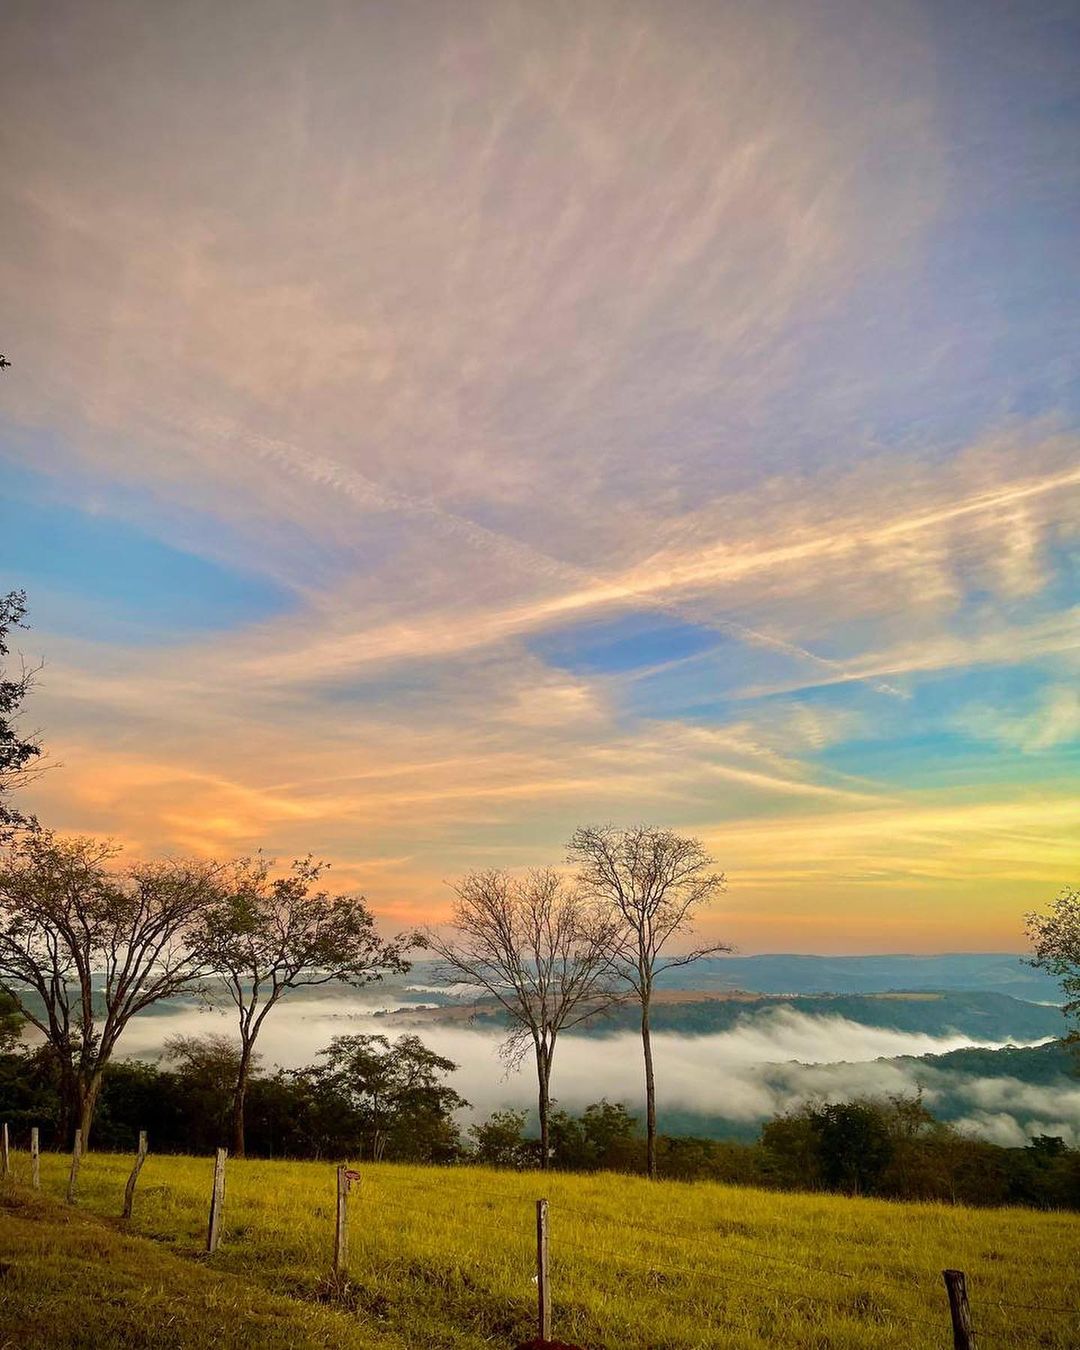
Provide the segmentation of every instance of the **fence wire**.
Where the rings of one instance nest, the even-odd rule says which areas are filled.
[[[732,1239],[719,1226],[714,1229],[697,1227],[679,1230],[624,1216],[609,1220],[576,1204],[569,1204],[557,1197],[550,1201],[552,1219],[556,1225],[560,1214],[567,1214],[602,1235],[613,1229],[628,1229],[682,1244],[688,1240],[707,1245],[708,1255],[714,1258],[730,1251],[771,1264],[814,1275],[854,1281],[871,1279],[871,1272],[858,1273],[841,1268],[810,1264]],[[673,1264],[665,1258],[664,1269],[696,1280],[706,1276],[734,1285],[775,1294],[775,1287],[714,1265],[708,1269]],[[497,1187],[470,1181],[466,1188],[454,1192],[454,1204],[461,1204],[477,1198],[495,1202],[504,1207],[530,1206],[536,1202],[531,1197],[511,1194]],[[1078,1308],[1047,1304],[1018,1303],[983,1294],[979,1301],[983,1307],[1070,1316],[1078,1315]],[[878,1308],[878,1315],[915,1325],[939,1329],[938,1322],[890,1308]],[[824,1296],[785,1291],[783,1297],[832,1307],[836,1311],[842,1311],[835,1302]],[[403,1190],[430,1200],[435,1188],[408,1184],[387,1189],[387,1194],[400,1195]],[[625,1267],[623,1273],[632,1275],[657,1273],[657,1267]],[[890,1281],[889,1271],[881,1268],[872,1272],[872,1277]],[[595,1256],[597,1252],[570,1242],[580,1255]],[[938,1271],[927,1271],[924,1278],[937,1280]],[[560,1247],[568,1242],[564,1232],[559,1238]],[[985,1343],[990,1339],[980,1331],[980,1340]],[[905,1287],[893,1278],[896,1287]]]
[[[875,1280],[928,1294],[922,1277],[904,1285],[884,1267],[863,1273],[801,1261],[730,1237],[722,1225],[677,1229],[622,1215],[609,1217],[576,1203],[567,1203],[557,1196],[549,1203],[558,1238],[553,1254],[553,1265],[560,1265],[562,1251],[596,1260],[600,1246],[588,1246],[588,1238],[559,1228],[559,1215],[566,1215],[591,1232],[612,1238],[611,1256],[619,1257],[613,1243],[619,1232],[629,1231],[649,1235],[676,1244],[676,1252],[688,1242],[696,1244],[704,1263],[696,1266],[672,1262],[665,1253],[652,1264],[647,1254],[641,1264],[618,1262],[610,1269],[614,1279],[652,1279],[659,1290],[664,1276],[673,1275],[697,1281],[706,1278],[731,1290],[751,1290],[769,1295],[775,1301],[825,1308],[834,1314],[862,1321],[897,1322],[930,1330],[939,1336],[948,1325],[947,1312],[935,1320],[872,1302],[864,1308],[844,1307],[844,1300],[800,1289],[795,1291],[746,1276],[719,1262],[729,1252],[818,1277],[868,1282]],[[404,1196],[422,1197],[429,1207],[433,1198],[447,1194],[454,1207],[477,1205],[502,1211],[502,1217],[536,1203],[533,1197],[517,1192],[527,1184],[536,1185],[538,1175],[516,1177],[512,1188],[473,1182],[441,1192],[439,1185],[397,1182],[392,1185],[365,1173],[358,1196],[369,1195],[392,1206]],[[1012,1311],[1057,1316],[1078,1316],[1078,1307],[1044,1303],[1011,1301],[979,1290],[974,1300],[978,1344],[1009,1347],[1032,1341],[1028,1328],[990,1328],[989,1335],[982,1330],[982,1313],[996,1311],[1006,1316]],[[695,1310],[711,1325],[738,1330],[753,1314],[753,1303],[747,1305],[746,1318],[734,1321],[731,1307]],[[19,1169],[12,1167],[5,1179],[17,1182]],[[445,1169],[460,1178],[465,1169]],[[771,1240],[762,1234],[761,1243]]]

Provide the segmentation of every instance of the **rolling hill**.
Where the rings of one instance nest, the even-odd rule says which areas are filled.
[[[983,1041],[1030,1041],[1062,1035],[1064,1024],[1060,1009],[999,993],[975,991],[903,991],[875,994],[766,995],[689,989],[681,991],[660,991],[655,997],[651,1019],[654,1031],[691,1035],[707,1035],[724,1032],[779,1007],[812,1017],[839,1017],[866,1026],[935,1035],[959,1034]],[[377,1014],[398,1024],[417,1027],[448,1022],[466,1023],[480,1029],[507,1025],[506,1015],[493,1000],[489,999]],[[607,1011],[574,1031],[578,1035],[603,1036],[636,1029],[640,1018],[635,1005],[626,1004]]]

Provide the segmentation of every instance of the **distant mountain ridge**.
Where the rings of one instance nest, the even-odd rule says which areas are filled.
[[[1035,1002],[1061,1003],[1060,987],[1054,978],[1028,965],[1022,956],[1012,953],[961,953],[922,954],[830,955],[773,953],[711,957],[658,976],[657,987],[670,990],[725,991],[743,990],[762,994],[844,994],[959,990],[1000,993]],[[379,988],[412,987],[441,1002],[438,963],[418,959],[407,976],[388,981]]]
[[[880,955],[828,956],[789,954],[733,955],[706,959],[662,975],[657,982],[661,987],[703,990],[738,989],[771,994],[842,994],[958,990],[1000,993],[1031,1001],[1059,1002],[1061,995],[1056,980],[1027,964],[1021,956],[1008,953],[948,953],[931,955]]]
[[[1063,1035],[1065,1023],[1060,1010],[993,992],[951,990],[940,992],[804,995],[785,996],[763,995],[753,1001],[723,1002],[707,1001],[655,1006],[651,1018],[654,1030],[687,1035],[712,1035],[752,1021],[767,1009],[782,1008],[811,1017],[840,1017],[864,1026],[938,1036],[956,1033],[983,1041],[1028,1041]],[[634,1027],[634,1008],[621,1008],[582,1030],[600,1036]]]
[[[868,1027],[933,1036],[962,1035],[981,1042],[1034,1041],[1061,1036],[1067,1028],[1060,1009],[994,992],[950,990],[873,994],[746,994],[729,998],[689,990],[684,998],[667,999],[661,994],[653,1006],[651,1019],[654,1032],[686,1036],[711,1036],[735,1030],[781,1010],[813,1018],[840,1018]],[[391,1022],[412,1027],[462,1025],[477,1029],[504,1029],[510,1024],[506,1013],[490,999],[376,1014]],[[636,1030],[640,1015],[635,1006],[623,1004],[574,1029],[573,1036],[601,1038]]]

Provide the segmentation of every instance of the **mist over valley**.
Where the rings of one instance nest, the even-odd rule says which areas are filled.
[[[921,1093],[934,1114],[979,1139],[1020,1147],[1034,1134],[1060,1135],[1071,1146],[1080,1142],[1080,1087],[1071,1053],[1057,1043],[1064,1024],[1059,1007],[999,992],[1011,982],[1042,994],[1041,977],[1014,957],[961,955],[942,957],[797,958],[774,956],[709,961],[704,988],[663,990],[654,1009],[661,1128],[669,1134],[746,1140],[755,1137],[763,1121],[803,1103]],[[392,1041],[409,1032],[459,1066],[449,1080],[471,1105],[461,1115],[464,1124],[508,1107],[534,1112],[535,1084],[531,1066],[509,1067],[500,1053],[508,1029],[498,1007],[462,983],[441,982],[434,964],[420,961],[408,974],[358,991],[334,984],[289,995],[268,1018],[260,1042],[263,1072],[311,1065],[334,1036],[377,1033]],[[639,1044],[631,1007],[619,1007],[559,1040],[552,1086],[559,1107],[575,1113],[603,1097],[639,1114],[643,1110]],[[156,1060],[170,1037],[231,1033],[235,1018],[229,1007],[186,999],[162,1004],[130,1024],[123,1050],[128,1057]],[[833,972],[843,993],[764,993],[719,987],[732,970],[757,970],[759,983],[774,983],[794,965],[805,973],[804,987]],[[990,987],[879,991],[875,966],[885,975],[963,974]]]

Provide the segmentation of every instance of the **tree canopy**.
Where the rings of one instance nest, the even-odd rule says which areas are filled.
[[[131,1018],[162,999],[193,989],[209,967],[190,939],[194,923],[212,896],[216,869],[209,864],[172,860],[115,866],[119,851],[113,844],[87,838],[62,838],[42,829],[19,834],[0,863],[0,983],[18,1002],[22,1014],[44,1036],[61,1069],[70,1121],[82,1129],[84,1144],[88,1139],[102,1074]]]
[[[607,907],[589,899],[552,869],[535,869],[522,878],[491,869],[469,874],[458,884],[450,924],[453,937],[429,930],[424,943],[445,962],[446,971],[482,989],[496,1000],[510,1019],[511,1031],[503,1046],[504,1057],[513,1065],[532,1048],[537,1074],[542,1168],[548,1165],[551,1073],[559,1034],[594,1017],[617,998],[613,969],[618,949],[618,927]]]
[[[326,867],[309,856],[295,861],[285,874],[274,875],[272,860],[261,857],[241,859],[221,874],[212,902],[201,911],[193,942],[202,963],[219,975],[237,1012],[240,1041],[232,1108],[232,1148],[237,1156],[244,1154],[244,1101],[254,1046],[267,1016],[290,990],[337,982],[359,987],[382,979],[384,974],[409,969],[403,955],[414,939],[407,934],[388,941],[379,937],[373,916],[362,897],[332,894],[318,886]]]
[[[1077,1017],[1080,1013],[1080,890],[1067,886],[1044,913],[1034,912],[1027,914],[1027,932],[1033,947],[1031,964],[1047,971],[1059,979],[1065,998],[1063,1011],[1067,1017]],[[1080,1037],[1079,1030],[1072,1033],[1074,1038]]]

